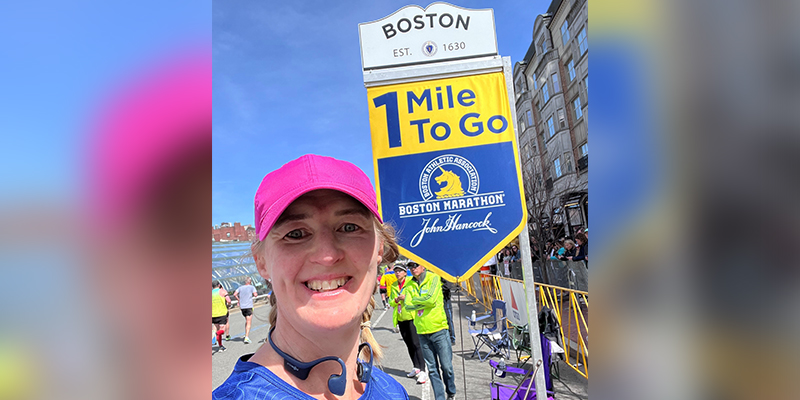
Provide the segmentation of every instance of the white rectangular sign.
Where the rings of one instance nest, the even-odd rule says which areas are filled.
[[[506,312],[508,321],[517,326],[525,326],[528,322],[528,313],[526,299],[526,293],[522,282],[513,281],[504,279],[499,279],[503,298],[506,303]]]
[[[359,24],[359,33],[361,45],[362,64],[363,70],[386,67],[392,67],[475,57],[497,55],[497,47],[493,13],[493,9],[475,10],[462,8],[443,2],[435,2],[424,9],[415,5],[407,6],[386,17],[376,21]]]

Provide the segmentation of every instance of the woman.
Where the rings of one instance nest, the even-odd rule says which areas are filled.
[[[505,278],[510,276],[510,263],[513,259],[513,256],[510,249],[506,246],[503,251],[503,256],[504,274]]]
[[[512,257],[512,261],[516,261],[520,260],[520,253],[519,249],[516,245],[512,245],[511,250]]]
[[[268,342],[254,353],[240,358],[231,375],[213,394],[213,399],[329,399],[335,396],[346,399],[408,399],[408,395],[400,384],[371,364],[380,360],[381,352],[369,329],[370,318],[375,305],[374,297],[378,264],[394,262],[398,253],[392,230],[383,225],[377,210],[375,193],[367,176],[353,164],[328,157],[307,155],[288,163],[265,177],[255,195],[255,214],[257,241],[251,246],[258,272],[273,285]]]
[[[560,258],[562,261],[571,260],[576,254],[576,246],[574,242],[570,239],[566,239],[564,242],[564,250],[563,254],[561,254]]]
[[[417,383],[422,384],[427,382],[427,375],[424,362],[423,355],[414,323],[414,312],[403,307],[403,301],[398,298],[407,287],[407,283],[413,278],[407,276],[406,267],[400,264],[395,264],[393,268],[397,280],[390,285],[389,290],[390,305],[393,309],[393,326],[397,326],[404,342],[412,362],[412,369],[407,375],[408,378],[417,378]]]
[[[576,255],[573,257],[569,257],[570,260],[577,261],[584,261],[588,269],[588,237],[583,233],[578,233],[576,236],[576,241],[578,245],[578,249]]]

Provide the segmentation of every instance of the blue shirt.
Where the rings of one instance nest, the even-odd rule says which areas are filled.
[[[314,399],[281,379],[265,367],[248,361],[252,354],[243,356],[238,360],[232,373],[225,382],[212,392],[212,400],[238,400],[242,399],[253,400]],[[373,367],[370,380],[366,385],[365,392],[359,399],[367,400],[398,399],[409,399],[405,390],[398,382],[376,367]]]

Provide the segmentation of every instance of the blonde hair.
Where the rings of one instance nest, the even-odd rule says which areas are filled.
[[[371,326],[370,322],[376,304],[374,296],[371,296],[367,307],[362,314],[361,322],[360,342],[368,342],[372,350],[372,355],[375,363],[378,365],[383,357],[383,347],[377,341],[371,331]],[[395,231],[393,227],[389,224],[382,224],[373,216],[374,224],[384,248],[381,263],[392,263],[399,257],[399,249],[396,242]],[[270,302],[271,308],[269,316],[269,324],[273,327],[276,325],[278,313],[277,304],[277,298],[274,290],[270,298]],[[251,250],[254,255],[258,253],[263,253],[264,247],[264,242],[256,239],[251,246]],[[359,356],[364,360],[368,360],[370,355],[366,347]],[[374,295],[377,291],[377,281],[372,279],[373,287],[372,294]]]

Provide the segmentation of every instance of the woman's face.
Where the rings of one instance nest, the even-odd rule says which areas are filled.
[[[576,241],[578,245],[583,245],[583,241],[579,238],[577,238]]]
[[[360,321],[375,287],[377,268],[383,249],[372,215],[362,204],[346,194],[332,190],[317,190],[308,193],[295,200],[283,213],[264,240],[263,258],[256,261],[262,276],[272,280],[273,289],[278,299],[278,318],[283,323],[289,323],[299,330],[334,330]]]

